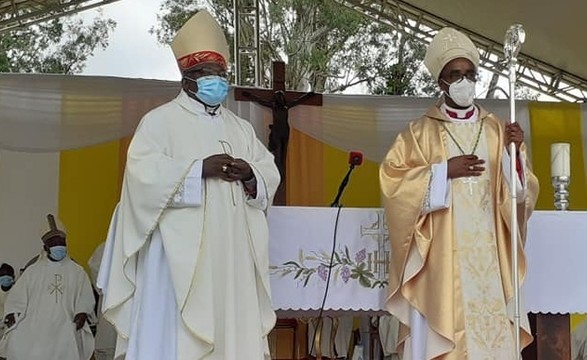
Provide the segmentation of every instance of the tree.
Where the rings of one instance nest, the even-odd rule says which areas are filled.
[[[110,32],[115,28],[116,24],[113,20],[102,18],[100,14],[90,24],[86,24],[80,17],[67,17],[54,19],[44,23],[29,26],[25,28],[11,31],[0,36],[0,72],[48,73],[74,74],[82,71],[88,59],[96,49],[107,47]]]
[[[435,80],[427,71],[423,70],[422,60],[426,52],[426,45],[408,35],[400,33],[394,33],[389,44],[388,53],[393,60],[392,62],[377,61],[384,65],[374,79],[375,80],[369,82],[369,87],[372,93],[380,95],[434,96],[440,96],[440,91]]]
[[[385,79],[398,71],[396,64],[409,64],[404,75],[410,74],[410,81],[427,81],[426,77],[421,77],[418,68],[423,56],[423,51],[416,51],[415,41],[403,41],[406,46],[402,51],[395,51],[393,38],[400,40],[405,38],[392,32],[390,28],[375,22],[359,13],[330,0],[260,0],[260,29],[261,56],[263,67],[263,86],[269,86],[271,61],[279,60],[287,62],[286,88],[306,91],[310,89],[317,92],[342,92],[350,87],[362,84],[369,90],[379,93],[386,93]],[[161,6],[161,12],[158,18],[159,24],[151,30],[162,44],[169,43],[176,32],[187,19],[201,8],[208,8],[223,27],[230,42],[234,37],[232,0],[165,0]],[[247,22],[241,24],[241,35],[245,42],[251,42],[254,35],[253,27]],[[405,90],[414,89],[414,94],[423,95],[430,87],[419,84]],[[413,95],[407,92],[402,94]]]

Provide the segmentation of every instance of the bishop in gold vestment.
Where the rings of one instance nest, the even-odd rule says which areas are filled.
[[[526,223],[534,207],[539,185],[530,168],[523,140],[523,132],[518,124],[506,124],[473,102],[479,56],[477,50],[468,38],[458,31],[446,28],[440,31],[430,45],[424,62],[438,82],[444,93],[440,101],[399,135],[381,165],[380,179],[392,247],[392,258],[387,309],[401,321],[399,345],[406,360],[441,359],[446,360],[517,359],[514,343],[510,246],[511,186],[517,193],[518,206],[519,258],[520,277],[524,277],[526,266],[523,250]],[[516,184],[510,184],[508,142],[517,144],[518,179]],[[531,342],[527,318],[523,315],[521,337],[523,347]]]

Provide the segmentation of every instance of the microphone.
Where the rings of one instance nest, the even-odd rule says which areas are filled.
[[[363,155],[361,152],[355,151],[351,151],[349,154],[349,159],[348,161],[349,165],[354,166],[359,166],[362,164],[363,160]]]
[[[341,204],[339,204],[340,199],[345,189],[348,184],[350,176],[355,167],[361,165],[363,161],[363,153],[356,151],[351,151],[349,154],[348,164],[349,162],[349,168],[338,189],[338,191],[334,200],[330,206],[333,207],[341,207]]]

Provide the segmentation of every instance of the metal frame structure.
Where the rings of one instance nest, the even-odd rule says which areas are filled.
[[[340,4],[363,14],[382,24],[389,26],[393,29],[413,37],[425,43],[429,43],[438,30],[447,26],[455,27],[467,34],[480,50],[481,54],[481,67],[508,79],[508,69],[504,62],[503,45],[487,38],[480,34],[461,28],[455,24],[400,0],[333,0]],[[517,82],[526,87],[557,99],[570,102],[587,102],[587,79],[580,77],[531,57],[523,54],[519,54],[517,68]]]
[[[26,27],[31,25],[87,10],[116,2],[121,0],[0,0],[0,34],[13,30]]]
[[[259,0],[233,0],[234,22],[234,63],[235,67],[234,72],[234,78],[237,86],[252,86],[259,87],[261,84],[261,75],[262,67],[260,51],[260,25]],[[243,71],[244,62],[248,62],[246,69],[248,71]]]

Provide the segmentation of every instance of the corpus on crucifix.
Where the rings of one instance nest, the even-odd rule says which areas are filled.
[[[322,106],[322,95],[312,92],[305,93],[285,90],[285,63],[281,62],[273,62],[273,78],[272,89],[237,88],[235,92],[235,99],[238,101],[252,101],[257,103],[272,110],[272,122],[269,135],[268,148],[274,155],[276,164],[280,172],[281,178],[281,183],[275,196],[274,204],[279,205],[285,205],[286,201],[285,197],[286,167],[287,150],[290,132],[289,119],[289,110],[298,105],[311,105]]]

